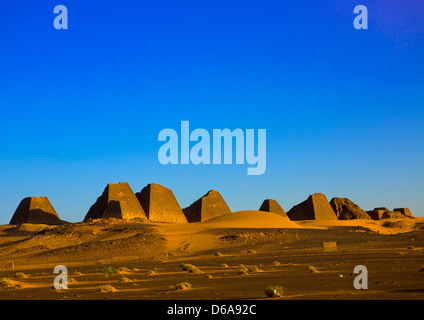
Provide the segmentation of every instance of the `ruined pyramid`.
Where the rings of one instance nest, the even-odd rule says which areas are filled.
[[[271,199],[267,199],[265,200],[264,200],[260,208],[259,207],[259,211],[263,211],[275,213],[287,218],[288,218],[287,214],[285,212],[276,200]]]
[[[57,213],[54,208],[51,204],[47,197],[28,197],[23,199],[20,203],[13,216],[9,224],[13,225],[16,224],[30,223],[33,224],[43,224],[54,225],[63,223],[60,219]]]
[[[188,222],[199,222],[208,220],[222,215],[231,213],[231,211],[219,192],[215,190],[211,190],[205,195],[196,201],[188,207],[183,209],[183,211],[186,217]]]
[[[159,184],[151,183],[142,189],[136,196],[142,207],[148,219],[154,221],[164,222],[187,223],[187,220],[180,206],[171,189],[165,187]]]
[[[309,196],[308,199],[290,209],[287,213],[288,217],[292,220],[336,220],[338,219],[334,211],[328,201],[325,195],[321,193],[316,193]]]
[[[363,219],[372,219],[368,214],[357,205],[348,198],[343,198],[335,197],[329,202],[339,220]]]
[[[128,183],[124,182],[119,183],[109,183],[102,194],[90,208],[84,219],[85,222],[90,219],[111,218],[125,219],[140,218],[147,219],[144,211],[132,190]]]
[[[408,209],[410,208],[394,208],[393,211],[395,212],[399,212],[403,215],[407,217],[411,217],[412,218],[413,216],[410,210]]]

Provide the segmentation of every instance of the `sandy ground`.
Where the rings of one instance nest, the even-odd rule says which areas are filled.
[[[284,295],[280,299],[424,299],[424,218],[401,220],[300,221],[296,223],[275,214],[256,211],[244,211],[216,218],[203,223],[175,224],[115,220],[111,219],[53,227],[37,225],[0,226],[0,286],[4,279],[0,292],[0,299],[266,299],[264,289],[271,285],[284,286]],[[68,290],[56,290],[52,287],[55,275],[52,269],[57,265],[67,265],[69,279]],[[355,265],[365,265],[368,270],[368,290],[356,290],[352,284],[356,276],[353,272]],[[323,252],[323,242],[337,242],[337,252]],[[193,288],[185,290],[176,290],[174,286],[182,282],[189,282]],[[195,265],[194,272],[184,271],[181,265],[186,263]],[[99,271],[110,266],[117,272],[108,276]],[[100,288],[106,284],[114,288],[110,292],[101,292]]]

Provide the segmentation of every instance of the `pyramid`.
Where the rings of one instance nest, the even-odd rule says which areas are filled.
[[[292,220],[336,220],[338,219],[334,211],[328,201],[325,195],[321,193],[316,193],[309,196],[308,199],[299,204],[295,206],[287,212],[288,217]]]
[[[390,210],[386,207],[378,207],[371,210],[366,212],[368,213],[373,220],[389,219],[391,218],[398,219],[402,219],[410,217],[412,217],[412,215],[409,216],[408,214],[411,214],[409,210],[410,209],[404,208],[397,208],[392,211]],[[404,212],[404,209],[408,210]]]
[[[260,208],[259,207],[259,211],[263,211],[275,213],[287,218],[288,218],[287,214],[285,212],[276,200],[271,199],[267,199],[265,200],[264,200]]]
[[[144,211],[132,190],[128,183],[124,182],[119,183],[109,183],[102,194],[90,208],[84,219],[85,222],[90,219],[113,218],[123,219],[142,218],[147,219]]]
[[[136,196],[142,207],[148,219],[154,221],[182,223],[187,223],[187,220],[180,206],[171,189],[169,189],[159,184],[151,183],[142,189]]]
[[[413,216],[410,210],[408,209],[410,208],[394,208],[393,211],[398,212],[399,212],[403,215],[407,217],[413,217]]]
[[[370,220],[372,218],[368,214],[357,205],[348,198],[344,198],[334,197],[330,202],[330,204],[340,221],[341,220],[362,219],[366,219]]]
[[[219,192],[212,190],[205,195],[196,201],[188,207],[183,209],[183,211],[186,217],[188,222],[199,222],[208,220],[212,218],[231,213],[231,211]]]
[[[370,219],[376,220],[380,220],[382,219],[384,214],[389,211],[387,208],[383,207],[378,207],[380,208],[375,208],[372,210],[371,210],[365,212],[372,218]]]
[[[60,219],[57,213],[54,208],[51,204],[47,197],[28,197],[23,199],[20,203],[13,216],[9,224],[13,225],[16,224],[30,223],[33,224],[42,224],[55,225],[64,223]]]

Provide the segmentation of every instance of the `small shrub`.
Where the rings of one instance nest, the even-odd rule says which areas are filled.
[[[420,272],[424,272],[424,265],[422,266],[421,267]]]
[[[247,250],[247,253],[251,254],[256,253],[256,251],[252,249],[248,249],[250,250]]]
[[[264,292],[267,297],[279,297],[283,296],[284,292],[284,288],[281,286],[270,286],[266,288]]]
[[[18,272],[16,273],[15,274],[15,278],[21,278],[19,279],[27,278],[31,275],[28,275],[22,272]]]
[[[247,271],[250,272],[258,272],[262,270],[258,267],[256,266],[249,266],[248,268],[247,266]]]
[[[228,268],[229,266],[225,263],[221,263],[220,266],[222,268]]]
[[[216,252],[215,251],[214,256],[222,256],[224,255],[220,252]]]
[[[271,264],[274,266],[279,266],[282,264],[280,262],[276,261],[275,261]]]
[[[152,270],[150,270],[146,272],[146,275],[152,275],[156,274],[156,272]]]
[[[101,285],[103,286],[99,286],[99,291],[102,292],[110,293],[111,292],[116,291],[116,289],[110,285]]]
[[[411,250],[415,249],[415,247],[413,246],[408,246],[408,249]]]
[[[102,273],[106,276],[111,276],[117,273],[118,272],[117,269],[116,269],[111,266],[107,267],[106,267],[102,269],[98,270],[98,272]]]
[[[192,285],[190,283],[186,282],[183,282],[176,284],[174,287],[175,290],[182,290],[191,289],[192,287]]]
[[[119,272],[124,271],[125,272],[129,272],[130,270],[128,268],[124,267],[119,267],[118,270]]]
[[[310,273],[318,273],[319,272],[316,267],[315,267],[311,265],[309,265],[308,268]]]
[[[13,285],[10,279],[2,278],[4,279],[0,279],[0,288],[4,288],[11,287]]]
[[[130,282],[132,281],[128,278],[123,276],[120,278],[120,282]]]
[[[208,276],[207,274],[205,278],[207,279],[211,279],[214,277],[212,275],[208,274]]]
[[[83,275],[81,272],[75,271],[73,274],[76,276],[80,276]]]
[[[248,271],[247,268],[239,268],[241,269],[237,269],[239,270],[237,271],[239,275],[248,275]]]
[[[195,266],[191,264],[182,264],[181,267],[183,271],[188,271],[190,273],[201,273],[201,271]]]

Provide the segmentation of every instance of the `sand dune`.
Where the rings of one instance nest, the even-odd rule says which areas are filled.
[[[235,212],[214,218],[201,223],[203,227],[214,228],[302,228],[298,224],[280,215],[273,213],[261,211],[249,210],[241,211]]]

